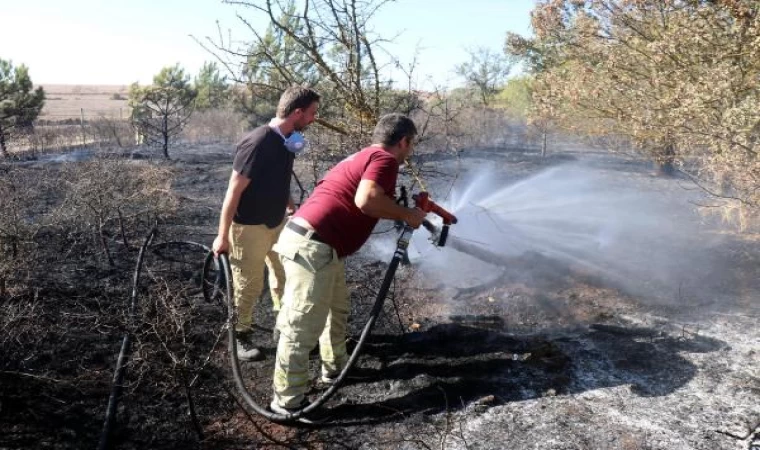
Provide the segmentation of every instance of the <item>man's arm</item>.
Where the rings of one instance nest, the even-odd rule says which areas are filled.
[[[229,248],[229,240],[228,235],[231,224],[236,211],[239,204],[242,193],[249,184],[251,180],[233,169],[229,182],[222,207],[218,230],[218,234],[214,241],[212,248],[216,256],[222,253],[227,253]]]
[[[364,179],[360,181],[354,201],[356,206],[365,214],[372,217],[395,220],[402,220],[414,228],[418,228],[421,224],[427,214],[416,208],[409,208],[398,205],[390,196],[386,195],[384,189],[373,180]]]

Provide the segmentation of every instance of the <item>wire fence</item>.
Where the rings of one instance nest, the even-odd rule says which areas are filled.
[[[68,123],[103,119],[118,120],[130,120],[130,117],[132,109],[124,102],[124,106],[110,107],[102,107],[100,101],[92,101],[92,107],[80,106],[76,104],[89,103],[85,101],[83,102],[77,102],[72,105],[59,105],[49,106],[47,102],[33,122],[36,125],[54,125],[58,123]],[[13,114],[32,112],[37,112],[38,108],[23,108],[19,109],[13,109]]]
[[[131,108],[127,107],[74,108],[64,109],[60,107],[39,116],[31,127],[17,128],[6,139],[7,152],[19,155],[51,152],[84,147],[94,149],[122,149],[143,146],[150,142],[158,142],[162,139],[148,139],[130,119]],[[547,152],[547,140],[550,150],[556,143],[556,137],[551,133],[533,128],[505,116],[503,112],[496,110],[466,109],[456,116],[456,120],[446,120],[440,117],[422,115],[416,119],[421,123],[425,123],[425,131],[420,138],[417,154],[448,152],[455,153],[463,149],[496,148],[519,148],[525,151]],[[171,143],[194,144],[219,143],[230,144],[238,141],[251,126],[250,117],[231,109],[196,110],[180,132],[171,137]],[[314,126],[309,131],[310,147],[323,156],[343,156],[365,144]]]
[[[30,127],[18,127],[12,130],[6,140],[7,152],[12,153],[36,153],[54,151],[80,147],[109,148],[127,148],[143,145],[146,141],[141,131],[130,119],[131,108],[86,109],[78,107],[78,112],[57,110],[53,113],[47,113],[38,117]],[[220,142],[233,142],[240,138],[246,126],[243,116],[232,110],[205,110],[195,112],[179,134],[175,135],[173,139],[189,143]]]
[[[57,123],[64,123],[88,121],[105,119],[114,120],[129,120],[132,109],[128,107],[110,108],[106,109],[98,108],[92,108],[60,107],[49,111],[43,110],[35,121],[35,124],[54,125]]]

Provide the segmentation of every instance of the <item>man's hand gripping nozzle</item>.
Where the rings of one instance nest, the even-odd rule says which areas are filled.
[[[457,217],[435,203],[430,197],[428,193],[424,191],[411,196],[415,202],[415,207],[423,211],[428,213],[432,212],[441,217],[443,221],[443,225],[440,230],[427,220],[423,221],[423,225],[431,234],[431,240],[436,245],[440,247],[445,246],[448,235],[450,225],[458,223]]]

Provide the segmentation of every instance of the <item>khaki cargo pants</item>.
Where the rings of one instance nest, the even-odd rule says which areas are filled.
[[[274,248],[279,255],[285,271],[286,279],[281,310],[278,315],[277,326],[280,331],[274,374],[274,399],[281,407],[297,407],[303,400],[308,387],[309,354],[319,341],[323,375],[332,376],[340,372],[347,362],[346,333],[349,310],[349,298],[346,286],[344,260],[338,256],[334,249],[326,244],[311,240],[285,228]]]
[[[233,280],[233,293],[234,303],[238,310],[238,321],[236,325],[236,331],[241,332],[251,330],[253,309],[262,293],[264,282],[264,265],[268,267],[270,292],[275,312],[279,310],[284,286],[284,271],[277,254],[272,251],[272,246],[276,243],[285,221],[275,228],[269,228],[265,225],[243,225],[232,222],[229,233],[230,246],[229,257]]]

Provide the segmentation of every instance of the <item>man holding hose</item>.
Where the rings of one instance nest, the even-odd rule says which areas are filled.
[[[280,97],[275,118],[245,135],[237,147],[230,179],[221,212],[217,236],[213,243],[213,250],[216,255],[228,252],[232,273],[234,303],[237,308],[238,320],[235,325],[238,339],[237,346],[238,359],[250,361],[263,359],[263,354],[252,342],[253,309],[264,287],[264,264],[269,269],[269,284],[274,310],[279,310],[285,276],[279,259],[272,249],[285,223],[286,209],[291,211],[295,208],[290,195],[291,176],[295,155],[304,148],[304,140],[300,133],[315,120],[320,98],[315,91],[306,87],[294,86],[286,89]]]
[[[369,237],[378,219],[400,220],[417,229],[426,216],[423,211],[398,205],[394,200],[397,175],[400,164],[412,154],[417,129],[411,119],[398,113],[381,117],[375,128],[371,145],[345,159],[328,172],[318,184],[310,197],[287,223],[273,249],[278,253],[285,272],[285,283],[282,305],[276,325],[280,333],[274,372],[274,398],[270,405],[271,411],[286,415],[303,408],[308,402],[305,397],[308,386],[308,369],[309,353],[319,342],[321,361],[321,380],[327,383],[334,382],[347,363],[346,339],[347,321],[350,309],[346,284],[344,258],[359,250]]]

